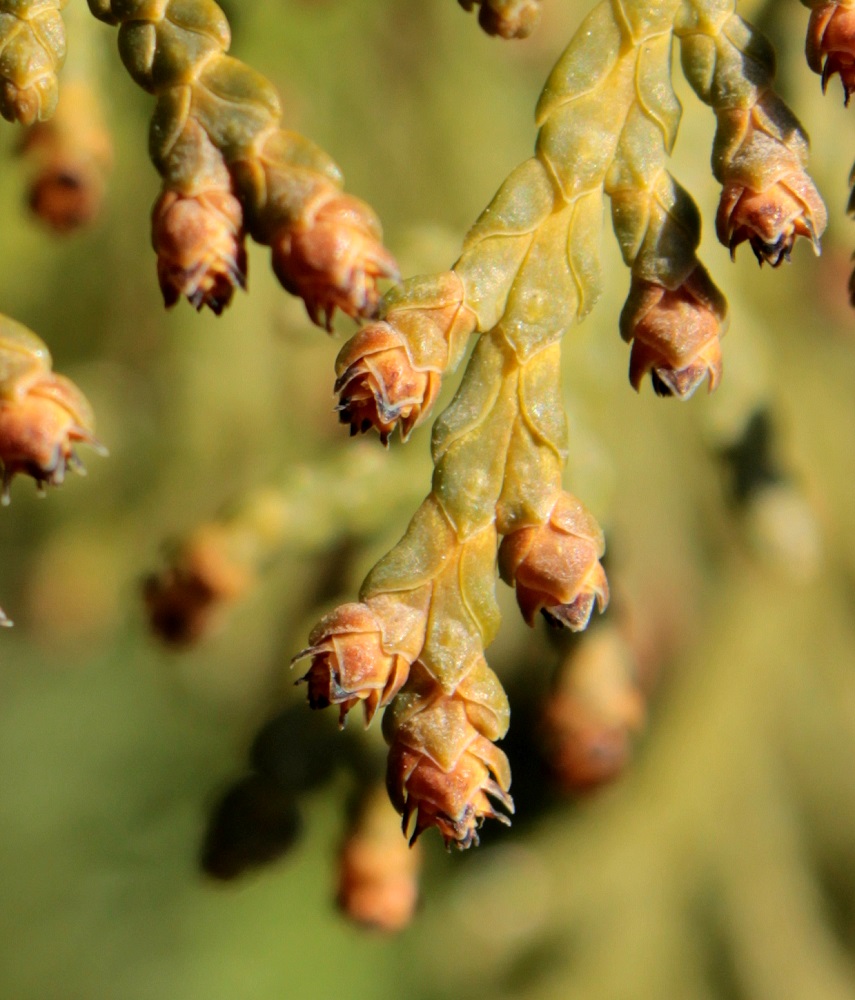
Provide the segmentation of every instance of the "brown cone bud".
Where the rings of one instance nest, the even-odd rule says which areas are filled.
[[[312,321],[330,331],[335,310],[339,309],[350,317],[370,318],[375,314],[379,298],[376,281],[381,278],[397,279],[398,269],[395,260],[382,244],[380,226],[371,208],[355,197],[342,194],[334,189],[324,188],[297,220],[282,225],[270,238],[273,267],[278,279],[287,291],[302,298]]]
[[[630,382],[637,391],[649,371],[655,392],[663,397],[673,395],[687,400],[706,378],[710,391],[716,388],[721,376],[722,363],[720,341],[726,319],[726,302],[700,264],[678,288],[670,290],[657,283],[633,277],[629,296],[621,315],[620,326],[623,339],[632,343],[629,371]]]
[[[339,396],[338,410],[341,422],[350,424],[352,435],[375,427],[385,445],[396,426],[400,427],[401,438],[405,440],[431,409],[441,387],[441,374],[435,371],[415,369],[405,338],[387,322],[375,322],[363,328],[344,346],[337,360],[335,391]]]
[[[362,603],[351,603],[340,606],[322,619],[309,636],[310,646],[297,655],[295,660],[310,656],[312,664],[303,679],[308,685],[309,702],[312,708],[325,708],[332,704],[338,704],[342,726],[349,710],[362,700],[366,725],[370,722],[377,709],[384,706],[395,696],[407,679],[411,665],[422,648],[426,625],[426,613],[394,599],[393,595],[385,595]]]
[[[44,165],[33,178],[28,193],[28,205],[33,214],[58,234],[68,234],[89,225],[98,215],[102,206],[105,186],[102,172],[93,164],[81,158],[66,157]]]
[[[384,791],[380,791],[367,797],[346,839],[340,857],[337,902],[342,911],[357,923],[390,933],[402,930],[411,922],[419,898],[419,876],[422,859],[417,845],[411,848],[401,836],[399,820]]]
[[[760,264],[767,263],[774,267],[789,259],[796,238],[801,235],[809,239],[818,253],[819,237],[826,227],[827,216],[824,204],[811,180],[802,170],[797,169],[762,192],[738,184],[726,185],[723,190],[716,220],[717,233],[721,242],[730,248],[732,256],[740,243],[748,241]]]
[[[198,641],[211,631],[220,611],[243,595],[251,585],[254,577],[251,567],[235,550],[229,525],[211,524],[202,527],[181,547],[168,567],[162,573],[148,578],[144,583],[143,594],[152,631],[163,641],[174,646],[188,646]]]
[[[459,0],[462,7],[469,12],[480,2],[479,23],[486,33],[493,36],[499,36],[505,39],[524,38],[529,36],[537,26],[541,13],[540,0]]]
[[[421,662],[415,662],[407,685],[388,709],[383,720],[384,735],[390,747],[386,784],[393,803],[403,816],[403,829],[413,843],[425,829],[436,825],[446,844],[463,849],[478,843],[478,829],[488,817],[509,825],[509,817],[496,811],[493,799],[512,814],[514,805],[507,792],[512,779],[506,757],[489,738],[501,738],[506,732],[509,713],[504,690],[482,657],[475,657],[465,680],[449,695]]]
[[[247,261],[244,243],[243,210],[237,198],[227,190],[213,188],[194,195],[183,195],[173,190],[164,190],[155,205],[152,217],[152,242],[158,257],[158,278],[166,307],[172,307],[183,294],[198,311],[207,305],[217,316],[230,303],[236,285],[245,290]]]
[[[91,87],[82,81],[72,81],[65,85],[56,113],[49,121],[36,123],[26,131],[20,150],[30,172],[28,188],[28,204],[33,214],[58,234],[68,234],[90,224],[100,212],[106,187],[106,179],[112,165],[113,155],[110,135],[103,124],[98,97]]]
[[[843,87],[845,104],[848,105],[850,97],[855,88],[855,5],[831,2],[817,6],[812,10],[807,33],[806,52],[808,62],[812,70],[821,75],[823,93],[827,88],[828,82],[835,73],[839,73]]]
[[[84,472],[82,464],[74,453],[74,442],[84,442],[104,452],[94,437],[94,419],[90,405],[79,389],[69,380],[60,375],[49,374],[36,381],[19,394],[13,393],[6,397],[0,396],[0,462],[3,468],[2,487],[2,503],[9,503],[9,485],[17,472],[30,475],[41,489],[46,485],[61,485],[68,469]]]
[[[635,680],[635,667],[631,650],[614,628],[603,627],[584,639],[560,670],[554,689],[544,707],[542,733],[543,750],[553,777],[564,791],[575,792],[591,790],[615,779],[621,774],[631,758],[634,738],[642,727],[645,715],[644,698]]]
[[[495,819],[507,825],[509,821],[505,813],[495,812],[494,800],[513,813],[513,802],[506,790],[492,776],[499,770],[508,768],[506,757],[500,750],[483,737],[477,737],[477,741],[449,772],[443,771],[427,756],[404,746],[393,746],[389,756],[388,769],[389,791],[393,801],[402,813],[405,832],[412,830],[410,837],[411,844],[428,828],[436,826],[446,845],[463,850],[479,843],[478,831],[485,819]]]
[[[789,110],[773,95],[767,94],[747,112],[738,108],[719,112],[719,129],[732,137],[732,142],[723,144],[720,153],[714,155],[714,163],[723,188],[716,219],[716,230],[719,240],[734,253],[739,243],[749,242],[760,264],[768,263],[775,268],[789,258],[797,236],[807,237],[819,254],[819,239],[827,224],[827,213],[823,202],[804,167],[807,155],[807,140]]]
[[[496,811],[494,800],[512,814],[514,805],[507,791],[510,785],[510,772],[506,756],[468,722],[462,700],[452,696],[438,699],[392,735],[387,774],[387,786],[393,803],[403,816],[403,829],[413,843],[428,827],[436,826],[447,845],[465,849],[478,843],[478,831],[485,819],[494,819],[509,825],[506,814]]]
[[[569,493],[561,491],[546,523],[513,531],[503,539],[499,552],[499,570],[504,581],[516,588],[517,601],[527,623],[533,626],[536,613],[540,610],[551,623],[579,631],[586,627],[595,603],[601,612],[606,607],[609,597],[608,582],[599,560],[605,549],[603,534],[596,521],[578,500]]]

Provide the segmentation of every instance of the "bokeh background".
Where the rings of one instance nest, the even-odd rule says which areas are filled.
[[[167,650],[148,633],[140,581],[163,564],[163,546],[256,487],[310,478],[353,445],[333,413],[332,364],[348,322],[330,340],[273,281],[263,249],[250,252],[250,288],[222,317],[161,308],[147,226],[159,182],[145,155],[150,100],[123,75],[112,30],[78,13],[74,32],[86,32],[116,159],[101,217],[89,230],[60,240],[27,214],[17,129],[0,130],[6,166],[0,175],[0,308],[37,331],[93,402],[109,460],[84,455],[90,472],[40,501],[28,481],[16,481],[0,520],[0,603],[16,624],[0,636],[0,992],[12,1000],[261,1000],[282,996],[428,1000],[482,996],[536,1000],[844,1000],[855,993],[855,325],[845,292],[855,228],[844,214],[855,135],[835,80],[825,100],[802,55],[807,12],[794,0],[744,4],[778,45],[780,88],[812,134],[812,171],[831,213],[820,260],[800,245],[789,267],[760,270],[746,246],[732,265],[711,231],[718,192],[708,170],[713,117],[686,89],[675,174],[697,197],[705,218],[703,258],[732,304],[722,388],[683,405],[631,390],[616,322],[629,281],[606,231],[606,291],[594,314],[567,339],[566,396],[572,443],[567,482],[607,528],[615,617],[632,637],[647,721],[621,778],[588,794],[570,794],[551,778],[539,722],[557,663],[574,650],[521,622],[506,592],[504,629],[489,655],[512,695],[511,755],[518,814],[512,829],[486,830],[480,849],[447,856],[435,835],[426,836],[421,906],[410,928],[393,937],[353,926],[334,907],[337,854],[355,781],[351,755],[373,756],[382,740],[353,719],[341,737],[332,718],[293,711],[294,728],[281,754],[327,753],[324,779],[300,796],[301,833],[277,862],[224,882],[199,869],[210,809],[241,774],[258,728],[305,697],[288,665],[320,611],[355,594],[364,572],[398,537],[430,480],[427,427],[406,446],[365,442],[373,498],[360,531],[311,531],[312,505],[256,588],[193,650]],[[450,0],[282,0],[223,3],[234,25],[233,51],[277,82],[288,122],[327,149],[343,167],[349,189],[376,207],[405,274],[444,270],[456,258],[464,232],[534,142],[533,107],[547,73],[589,6],[581,0],[545,0],[541,29],[524,43],[492,41]]]

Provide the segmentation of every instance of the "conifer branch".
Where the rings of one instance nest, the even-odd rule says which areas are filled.
[[[342,174],[329,156],[302,136],[282,129],[280,99],[269,80],[227,53],[232,39],[227,19],[214,0],[170,0],[154,7],[143,0],[88,0],[93,15],[117,27],[121,60],[136,83],[157,98],[150,134],[150,154],[165,184],[153,214],[153,242],[158,255],[158,276],[167,307],[184,295],[198,310],[206,305],[219,314],[246,279],[245,234],[271,248],[273,268],[283,288],[303,299],[312,321],[330,329],[336,308],[353,317],[372,317],[378,303],[377,279],[398,277],[395,261],[382,244],[379,220],[367,204],[342,192]]]

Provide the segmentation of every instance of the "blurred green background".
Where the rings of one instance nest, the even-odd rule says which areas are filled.
[[[595,313],[567,339],[566,391],[572,443],[567,482],[606,526],[618,615],[624,598],[647,638],[648,721],[631,766],[619,782],[590,796],[564,798],[547,784],[532,723],[560,653],[542,630],[527,631],[505,591],[503,632],[489,655],[513,696],[511,753],[519,815],[512,830],[486,830],[482,848],[453,856],[427,835],[422,906],[411,928],[391,939],[350,926],[334,909],[335,860],[352,782],[345,764],[357,732],[339,738],[332,718],[312,719],[341,757],[333,779],[302,799],[303,835],[280,862],[223,885],[199,872],[199,851],[211,805],[245,769],[247,749],[262,722],[300,698],[288,666],[322,607],[353,596],[366,569],[398,536],[430,475],[427,428],[380,455],[376,486],[380,528],[356,544],[286,553],[218,633],[190,652],[165,651],[147,634],[139,581],[162,562],[162,545],[258,485],[281,481],[349,444],[333,413],[332,364],[348,322],[331,342],[275,284],[263,249],[250,251],[250,288],[221,317],[161,307],[147,227],[159,182],[145,155],[150,100],[122,74],[111,28],[86,22],[97,51],[116,160],[104,213],[91,231],[59,241],[26,215],[15,128],[2,129],[0,308],[36,330],[92,401],[109,455],[43,501],[21,480],[0,520],[0,603],[17,625],[0,638],[0,996],[15,1000],[236,1000],[242,998],[520,997],[529,1000],[841,1000],[855,996],[855,393],[855,327],[845,290],[855,229],[844,215],[855,134],[835,80],[825,101],[803,58],[804,7],[779,2],[746,4],[779,46],[781,89],[812,134],[812,170],[832,217],[820,260],[800,245],[787,268],[759,270],[746,246],[732,265],[711,232],[718,191],[708,171],[713,116],[686,91],[675,173],[697,197],[706,221],[702,257],[732,304],[722,388],[683,405],[630,390],[616,321],[629,281],[606,231],[606,291]],[[455,259],[465,230],[534,142],[533,107],[546,75],[589,5],[546,0],[541,29],[524,43],[487,39],[452,0],[343,0],[235,3],[233,52],[267,74],[282,91],[286,122],[326,148],[344,169],[348,189],[374,205],[405,274],[443,270]],[[734,504],[724,458],[757,411],[769,416],[783,490]]]

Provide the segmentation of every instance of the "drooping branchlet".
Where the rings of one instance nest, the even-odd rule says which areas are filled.
[[[244,284],[243,231],[272,249],[274,270],[285,289],[303,298],[312,321],[328,327],[337,308],[351,316],[371,317],[379,298],[377,279],[398,277],[394,259],[382,245],[379,221],[367,204],[342,192],[341,172],[328,156],[303,137],[280,128],[281,102],[272,83],[227,53],[232,39],[227,19],[214,0],[166,0],[156,5],[134,2],[119,5],[102,0],[88,0],[97,18],[119,27],[120,54],[134,81],[158,98],[152,125],[150,148],[152,159],[164,181],[164,200],[155,211],[155,241],[160,257],[158,274],[168,305],[184,293],[197,308],[206,303],[217,313],[229,302],[233,288]]]
[[[717,237],[733,254],[739,243],[749,242],[759,262],[776,266],[789,259],[796,237],[809,238],[816,252],[827,221],[825,206],[806,170],[808,139],[799,121],[773,89],[775,54],[768,40],[734,13],[715,22],[697,18],[688,6],[676,16],[676,31],[681,41],[683,65],[689,81],[701,99],[712,106],[718,119],[712,159],[713,171],[723,188],[716,220]]]
[[[474,845],[480,823],[510,807],[508,762],[493,742],[504,734],[503,689],[483,660],[500,622],[495,590],[496,552],[502,577],[514,586],[523,615],[530,624],[539,609],[554,623],[584,629],[595,605],[605,608],[609,588],[601,563],[603,536],[593,517],[560,486],[570,441],[561,402],[560,345],[564,333],[590,311],[602,290],[599,257],[603,194],[611,200],[613,226],[633,282],[620,327],[632,345],[631,378],[635,386],[650,371],[657,392],[687,397],[706,377],[713,387],[719,379],[726,305],[697,256],[701,227],[699,208],[666,169],[680,123],[681,106],[671,82],[673,39],[679,37],[689,83],[720,117],[712,163],[725,192],[719,227],[729,245],[747,240],[774,264],[786,257],[797,235],[819,238],[825,212],[805,172],[806,143],[799,126],[771,91],[773,65],[768,44],[735,15],[734,4],[718,5],[712,17],[702,0],[647,6],[604,1],[594,8],[556,65],[539,102],[536,154],[513,171],[469,232],[451,274],[463,289],[444,297],[443,314],[463,306],[458,345],[475,329],[480,335],[454,400],[434,425],[431,443],[434,471],[431,490],[398,544],[374,566],[362,588],[363,605],[380,596],[425,593],[424,642],[383,719],[389,746],[387,787],[411,837],[434,825],[448,845]],[[459,353],[435,334],[448,326],[447,318],[418,330],[414,320],[435,305],[441,274],[409,281],[385,296],[374,323],[354,337],[339,355],[336,387],[341,418],[355,432],[376,428],[385,441],[397,425],[406,437],[435,398],[438,378],[453,367]],[[318,638],[308,682],[318,704],[336,701],[346,709],[367,695],[337,685],[338,658],[333,631]],[[513,36],[534,4],[512,0],[462,0],[488,30]],[[373,623],[357,641],[370,647],[364,662],[381,664],[380,676],[372,676],[370,710],[380,704],[388,678],[398,676],[392,652]],[[493,680],[470,686],[474,673]],[[433,355],[424,344],[443,345]]]

